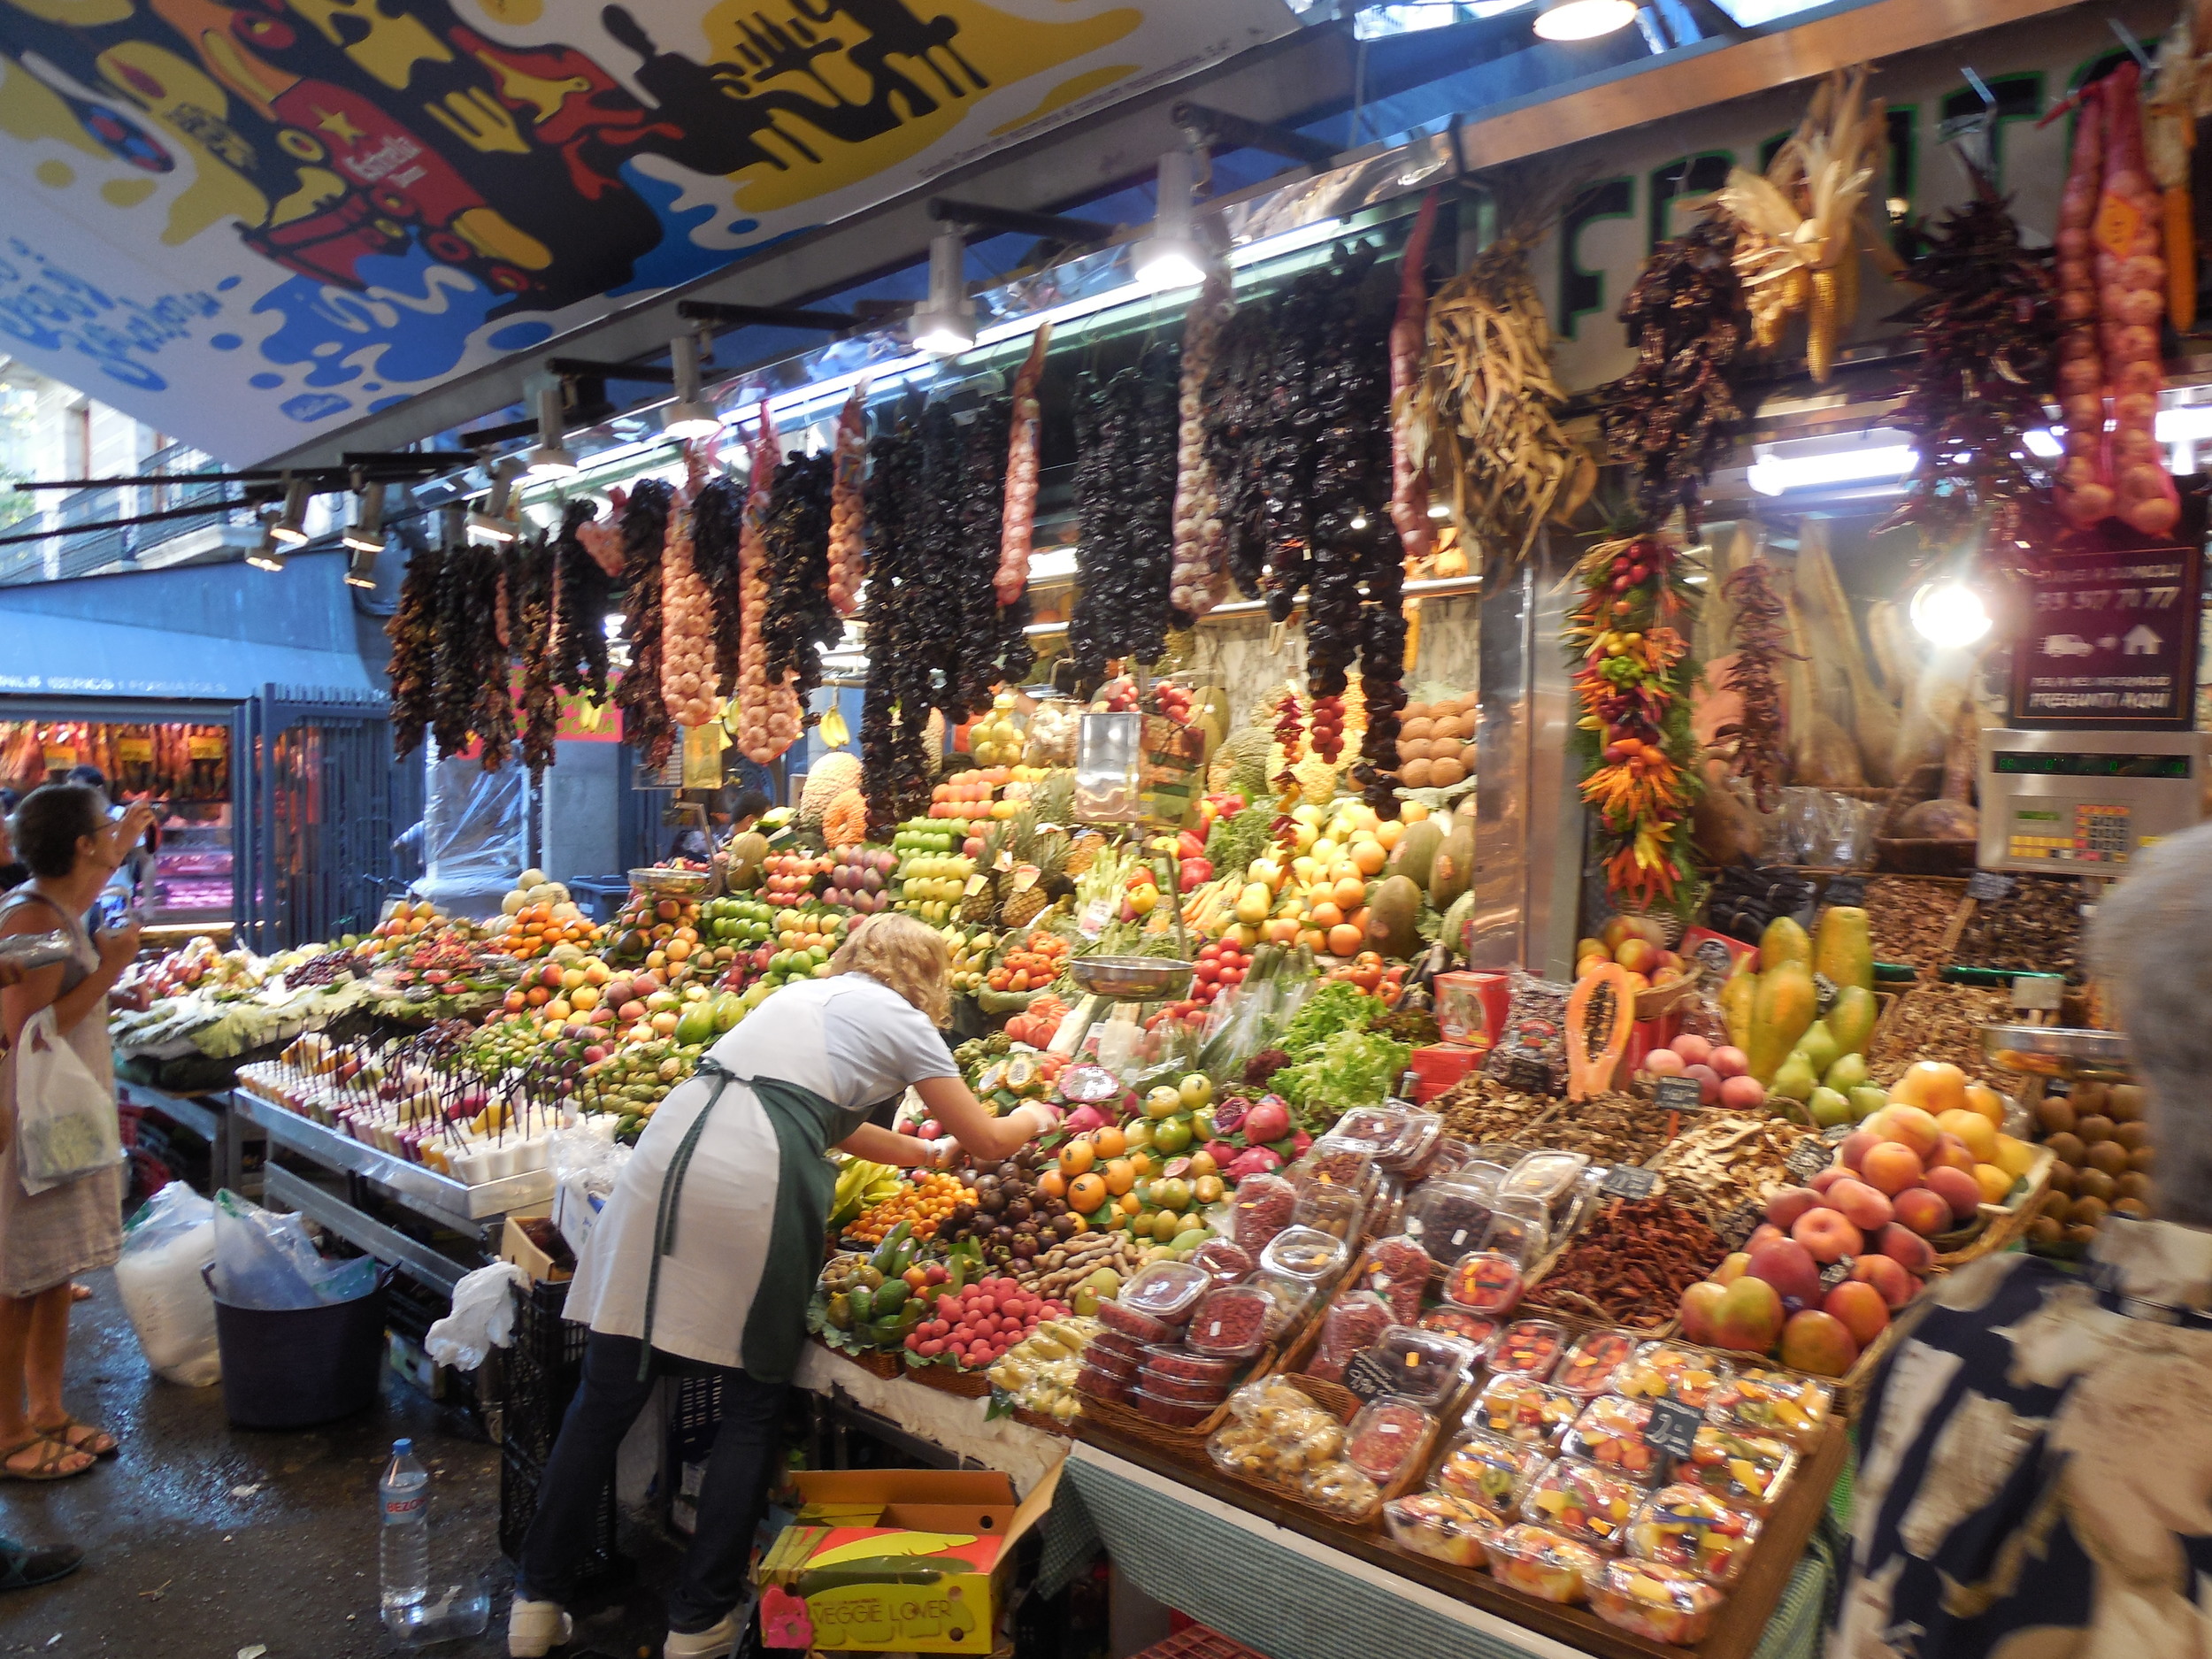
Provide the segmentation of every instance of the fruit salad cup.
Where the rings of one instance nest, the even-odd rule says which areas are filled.
[[[1435,1474],[1434,1489],[1504,1517],[1513,1517],[1526,1489],[1545,1466],[1544,1454],[1532,1445],[1481,1431],[1464,1433],[1452,1446]]]
[[[1564,1328],[1554,1322],[1539,1319],[1523,1319],[1504,1326],[1494,1340],[1487,1363],[1494,1373],[1524,1376],[1538,1381],[1548,1380],[1566,1344]]]
[[[1756,1517],[1730,1506],[1700,1487],[1678,1482],[1662,1488],[1647,1500],[1632,1519],[1626,1535],[1626,1548],[1632,1555],[1690,1572],[1713,1585],[1725,1588],[1740,1576],[1762,1527]]]
[[[1695,1486],[1733,1506],[1763,1514],[1777,1498],[1793,1469],[1797,1456],[1787,1443],[1771,1437],[1746,1435],[1708,1424],[1698,1431],[1691,1454],[1676,1461],[1672,1479]]]
[[[1582,1410],[1583,1402],[1563,1391],[1523,1376],[1502,1374],[1492,1378],[1463,1417],[1465,1428],[1487,1432],[1548,1451],[1554,1449]]]
[[[1714,1613],[1725,1599],[1722,1592],[1690,1573],[1659,1563],[1632,1559],[1608,1563],[1591,1585],[1589,1594],[1592,1610],[1608,1622],[1635,1635],[1677,1647],[1690,1647],[1704,1640]]]
[[[1487,1539],[1486,1550],[1494,1576],[1502,1583],[1525,1594],[1566,1606],[1585,1601],[1603,1565],[1602,1558],[1588,1546],[1546,1528],[1525,1523],[1503,1528]]]
[[[1646,1488],[1656,1485],[1665,1473],[1667,1458],[1645,1438],[1652,1409],[1649,1402],[1617,1396],[1602,1396],[1590,1401],[1562,1441],[1563,1454],[1584,1458],[1607,1471]]]
[[[1422,1315],[1417,1323],[1417,1328],[1458,1337],[1474,1346],[1478,1363],[1486,1360],[1502,1323],[1497,1319],[1473,1314],[1464,1310],[1447,1306],[1432,1310]]]
[[[1486,1562],[1486,1542],[1500,1529],[1499,1517],[1483,1507],[1445,1492],[1431,1492],[1395,1499],[1384,1505],[1384,1523],[1393,1540],[1404,1548],[1462,1568],[1480,1569]]]
[[[1520,1265],[1515,1258],[1502,1252],[1483,1250],[1465,1253],[1447,1271],[1443,1282],[1443,1296],[1449,1304],[1482,1315],[1501,1315],[1508,1312],[1518,1302],[1525,1285]]]
[[[1716,1394],[1707,1410],[1709,1423],[1749,1434],[1786,1440],[1802,1452],[1813,1449],[1825,1427],[1832,1408],[1832,1390],[1828,1385],[1795,1373],[1761,1366],[1742,1366]]]
[[[1381,1486],[1386,1487],[1406,1477],[1426,1455],[1438,1425],[1430,1412],[1409,1400],[1386,1394],[1367,1403],[1353,1419],[1346,1437],[1345,1459]]]
[[[1707,1409],[1734,1374],[1731,1363],[1713,1354],[1678,1342],[1657,1340],[1644,1343],[1627,1364],[1616,1373],[1612,1389],[1624,1396],[1647,1400],[1668,1397],[1701,1411]]]
[[[1521,1512],[1525,1520],[1549,1527],[1607,1553],[1619,1550],[1627,1525],[1644,1499],[1643,1490],[1581,1459],[1562,1455],[1546,1469],[1524,1495]]]
[[[1620,1331],[1594,1330],[1584,1333],[1569,1349],[1553,1379],[1555,1385],[1580,1396],[1592,1397],[1607,1392],[1620,1367],[1632,1357],[1638,1340]]]

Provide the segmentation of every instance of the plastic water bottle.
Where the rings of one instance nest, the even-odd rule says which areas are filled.
[[[411,1646],[481,1634],[488,1621],[490,1594],[479,1577],[434,1589],[430,1577],[428,1473],[413,1455],[411,1439],[394,1442],[393,1455],[379,1482],[380,1601],[386,1627]]]

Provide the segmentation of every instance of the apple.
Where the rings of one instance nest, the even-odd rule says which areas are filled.
[[[1878,1253],[1893,1260],[1916,1276],[1924,1275],[1933,1265],[1934,1252],[1924,1237],[1900,1225],[1893,1223],[1881,1230],[1874,1243]]]
[[[1833,1315],[1816,1310],[1807,1310],[1792,1316],[1781,1333],[1781,1356],[1784,1365],[1815,1375],[1839,1377],[1847,1373],[1858,1356],[1859,1348],[1850,1331]]]
[[[1884,1141],[1868,1149],[1860,1165],[1864,1182],[1893,1198],[1920,1183],[1924,1171],[1923,1162],[1911,1147],[1894,1141]]]
[[[1847,1279],[1832,1289],[1821,1304],[1821,1310],[1841,1323],[1862,1349],[1879,1336],[1889,1322],[1890,1310],[1884,1295],[1874,1285],[1856,1279]]]
[[[1952,1210],[1947,1201],[1927,1187],[1916,1187],[1897,1194],[1894,1206],[1896,1221],[1924,1238],[1931,1238],[1947,1230],[1952,1225]]]
[[[1672,1048],[1660,1048],[1651,1051],[1644,1057],[1643,1069],[1654,1077],[1667,1077],[1679,1075],[1685,1071],[1686,1064],[1679,1053]]]
[[[1716,1048],[1708,1038],[1692,1033],[1686,1033],[1673,1039],[1671,1048],[1686,1064],[1710,1064]]]
[[[1742,1276],[1748,1269],[1752,1256],[1746,1251],[1737,1251],[1727,1256],[1710,1275],[1712,1280],[1724,1286]]]
[[[1747,1057],[1741,1049],[1726,1044],[1713,1048],[1709,1064],[1724,1078],[1746,1074],[1749,1069]]]
[[[1975,1215],[1982,1200],[1982,1186],[1971,1171],[1962,1171],[1946,1165],[1928,1171],[1924,1178],[1926,1188],[1942,1198],[1949,1209],[1955,1224],[1962,1225]]]
[[[1886,1194],[1866,1183],[1845,1175],[1832,1184],[1825,1194],[1826,1202],[1863,1232],[1878,1232],[1894,1218],[1893,1203]]]
[[[1747,1272],[1772,1285],[1786,1308],[1817,1305],[1820,1298],[1819,1267],[1805,1246],[1788,1239],[1766,1245],[1752,1255]]]
[[[1790,1237],[1804,1247],[1816,1260],[1824,1264],[1861,1253],[1864,1243],[1861,1231],[1839,1211],[1824,1208],[1808,1211],[1792,1226]]]
[[[1723,1105],[1737,1110],[1755,1111],[1763,1104],[1767,1092],[1765,1087],[1755,1078],[1741,1072],[1723,1077],[1720,1091],[1720,1101]]]
[[[1875,1253],[1860,1256],[1855,1262],[1850,1276],[1852,1279],[1869,1284],[1880,1293],[1888,1307],[1893,1311],[1905,1306],[1917,1292],[1917,1282],[1903,1265],[1888,1256]]]
[[[1809,1187],[1786,1187],[1776,1189],[1770,1196],[1764,1207],[1764,1218],[1785,1231],[1802,1214],[1821,1205],[1820,1194]]]
[[[1763,1355],[1771,1349],[1784,1325],[1784,1311],[1778,1294],[1769,1282],[1747,1273],[1727,1286],[1713,1309],[1711,1341],[1715,1348]]]
[[[1692,1284],[1682,1292],[1678,1310],[1682,1333],[1686,1340],[1701,1345],[1709,1344],[1713,1340],[1714,1325],[1728,1287],[1716,1280],[1709,1279]]]
[[[1704,1064],[1693,1064],[1686,1067],[1683,1075],[1694,1079],[1700,1083],[1701,1104],[1709,1105],[1718,1103],[1723,1079],[1713,1067]]]

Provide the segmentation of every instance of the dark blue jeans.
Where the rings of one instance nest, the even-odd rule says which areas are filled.
[[[707,1630],[750,1597],[749,1555],[776,1471],[785,1384],[757,1381],[741,1370],[703,1367],[655,1351],[649,1377],[639,1381],[640,1341],[594,1332],[588,1339],[580,1386],[567,1411],[539,1486],[537,1509],[520,1550],[518,1594],[565,1604],[570,1600],[581,1543],[590,1536],[599,1497],[614,1473],[619,1445],[647,1403],[657,1378],[676,1369],[721,1371],[724,1413],[699,1496],[695,1530],[667,1607],[671,1630],[687,1633]]]

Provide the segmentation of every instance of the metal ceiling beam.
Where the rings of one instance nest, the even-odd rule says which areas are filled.
[[[1028,236],[1065,246],[1084,246],[1107,241],[1114,235],[1118,227],[1102,221],[1064,215],[1043,213],[935,196],[928,202],[928,211],[933,220],[971,230],[986,230]]]
[[[677,313],[682,319],[738,327],[753,326],[841,333],[858,326],[862,319],[855,313],[811,309],[727,303],[687,300],[677,302]]]
[[[1235,149],[1250,148],[1317,167],[1328,166],[1337,153],[1334,146],[1310,135],[1195,103],[1183,102],[1176,104],[1170,115],[1177,126],[1202,143],[1211,147]]]
[[[1041,211],[1149,174],[1161,153],[1184,142],[1171,107],[1199,87],[1217,104],[1234,106],[1259,122],[1290,119],[1349,100],[1354,91],[1354,52],[1348,29],[1309,27],[1193,75],[1163,81],[1024,143],[949,171],[881,206],[782,241],[755,257],[465,374],[266,461],[269,466],[333,464],[344,449],[392,449],[465,426],[494,411],[525,402],[531,380],[557,356],[618,362],[664,355],[670,338],[689,327],[677,309],[685,300],[795,307],[922,260],[939,226],[927,213],[928,198],[949,190]]]

